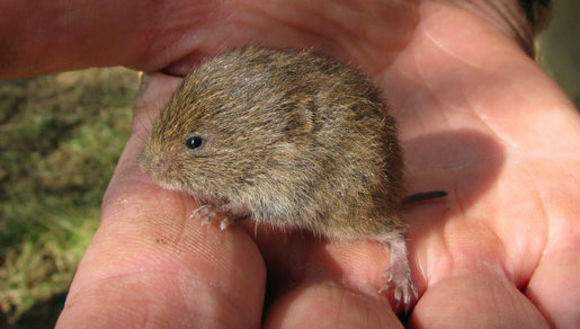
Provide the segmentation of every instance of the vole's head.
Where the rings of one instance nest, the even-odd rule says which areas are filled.
[[[267,67],[273,58],[244,58],[244,53],[234,52],[206,63],[190,73],[176,92],[156,123],[140,159],[140,164],[145,173],[166,188],[184,190],[196,195],[209,195],[238,190],[246,184],[251,184],[278,163],[295,157],[312,126],[308,116],[308,91],[295,86],[287,75],[279,73],[275,68]],[[293,85],[290,91],[285,85]]]

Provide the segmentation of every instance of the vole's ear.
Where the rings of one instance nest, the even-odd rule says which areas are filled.
[[[314,103],[311,98],[303,98],[298,100],[293,104],[292,103],[293,109],[287,113],[289,114],[285,129],[286,129],[286,135],[290,137],[310,134],[315,129],[315,116]]]

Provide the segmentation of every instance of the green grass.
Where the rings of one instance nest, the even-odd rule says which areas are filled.
[[[118,68],[71,72],[31,79],[0,82],[0,328],[26,328],[27,318],[38,318],[42,327],[46,327],[46,317],[54,320],[62,303],[62,298],[40,307],[46,301],[66,291],[76,267],[97,226],[101,198],[129,133],[131,112],[138,85],[138,77],[136,72]]]
[[[580,2],[576,0],[560,0],[554,2],[555,7],[554,18],[547,30],[542,35],[538,42],[540,49],[538,53],[539,61],[544,67],[561,86],[575,104],[576,108],[580,111],[580,32],[580,24],[577,17],[580,13]]]

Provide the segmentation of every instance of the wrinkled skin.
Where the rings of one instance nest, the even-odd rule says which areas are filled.
[[[271,47],[313,47],[339,60],[355,63],[374,79],[375,83],[389,94],[406,152],[408,190],[412,193],[434,186],[451,192],[445,203],[427,204],[405,210],[400,216],[408,223],[411,264],[420,295],[407,326],[415,328],[468,328],[473,325],[497,328],[571,328],[579,322],[580,278],[579,228],[580,122],[576,110],[555,83],[527,56],[502,17],[477,5],[466,11],[443,1],[409,1],[396,5],[361,2],[260,1],[198,2],[180,0],[144,3],[134,1],[66,2],[74,11],[51,4],[27,5],[27,1],[0,4],[0,78],[10,78],[98,65],[124,65],[152,72],[163,70],[179,77],[205,56],[213,56],[220,50],[252,42]],[[217,227],[186,218],[198,206],[186,195],[161,189],[141,173],[135,161],[151,123],[181,78],[157,72],[145,76],[135,109],[134,130],[103,201],[101,224],[78,269],[57,328],[289,328],[293,327],[352,328],[402,327],[385,298],[376,294],[387,253],[379,246],[368,242],[329,243],[297,232],[281,232],[242,223],[222,232]]]

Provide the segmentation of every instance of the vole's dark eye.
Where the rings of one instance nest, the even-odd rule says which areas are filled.
[[[197,135],[195,135],[187,138],[185,142],[185,145],[188,149],[193,150],[197,149],[197,148],[201,147],[204,141],[202,137]]]

